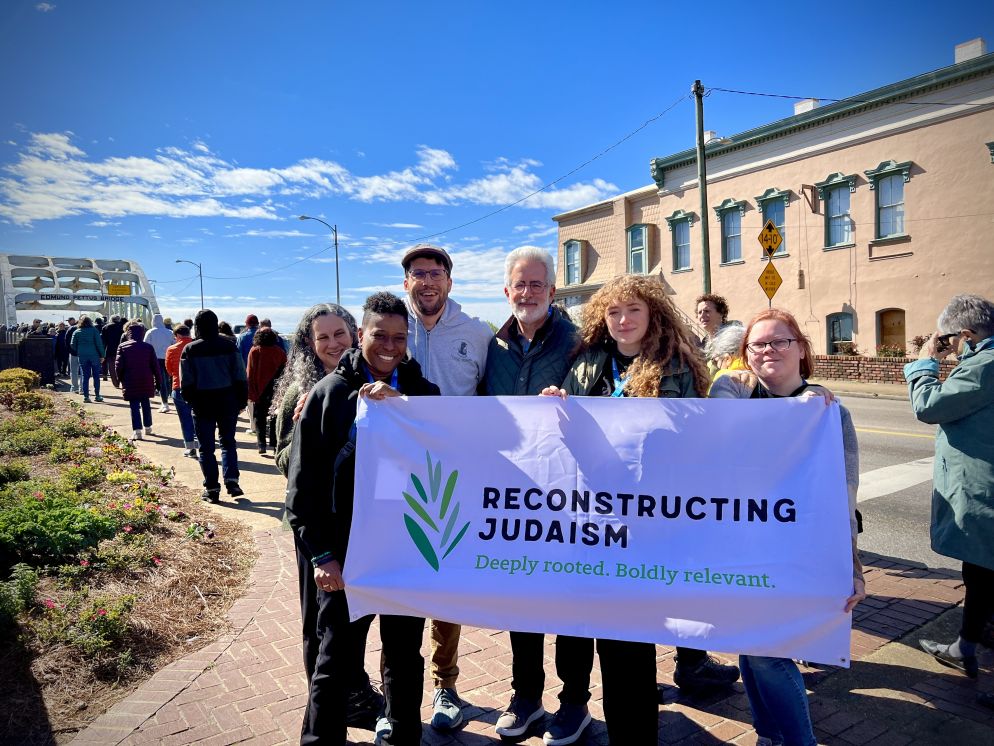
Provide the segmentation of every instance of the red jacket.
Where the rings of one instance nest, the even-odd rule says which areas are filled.
[[[249,352],[247,368],[248,390],[248,397],[250,401],[256,402],[262,397],[270,383],[279,373],[286,363],[287,358],[286,354],[278,344],[272,345],[254,345]]]
[[[181,386],[180,377],[180,360],[182,351],[185,346],[194,340],[192,337],[180,337],[178,341],[167,348],[165,358],[165,368],[172,380],[172,390],[180,390]]]

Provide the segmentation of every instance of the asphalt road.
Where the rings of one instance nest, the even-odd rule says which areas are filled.
[[[932,568],[960,569],[961,562],[931,552],[929,541],[932,461],[935,427],[917,422],[907,401],[854,397],[842,397],[842,401],[852,414],[860,445],[860,475],[859,508],[863,516],[864,531],[859,540],[861,550],[916,563]]]

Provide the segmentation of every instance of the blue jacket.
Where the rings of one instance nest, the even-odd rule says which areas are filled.
[[[937,425],[933,481],[931,545],[937,553],[994,570],[994,337],[988,337],[961,358],[944,383],[939,381],[939,364],[932,358],[906,364],[904,373],[909,385],[909,395],[916,417],[923,422]]]
[[[82,359],[95,359],[103,358],[105,354],[105,348],[99,330],[94,326],[77,327],[70,338],[70,349],[72,353]]]

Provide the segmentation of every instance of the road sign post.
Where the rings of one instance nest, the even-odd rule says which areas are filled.
[[[767,254],[770,260],[761,274],[758,281],[768,298],[770,307],[772,307],[772,299],[782,283],[782,278],[773,264],[772,259],[783,240],[781,235],[773,221],[769,219],[758,236],[759,243]]]

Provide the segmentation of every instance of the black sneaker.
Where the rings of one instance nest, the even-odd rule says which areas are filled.
[[[977,655],[967,656],[952,656],[949,651],[950,645],[926,639],[920,639],[919,644],[922,649],[933,656],[938,662],[957,669],[966,674],[969,678],[977,679],[979,671]]]
[[[225,481],[225,487],[228,494],[233,497],[236,497],[244,495],[243,491],[240,487],[237,481],[231,480],[233,481]]]
[[[540,700],[527,699],[514,694],[506,710],[501,714],[496,723],[495,730],[499,736],[514,738],[524,735],[535,722],[544,717],[545,711]]]
[[[566,746],[578,741],[591,721],[591,716],[586,705],[563,703],[553,718],[543,737],[544,745],[549,746]]]
[[[732,685],[739,679],[740,673],[738,666],[730,664],[724,664],[714,657],[708,654],[703,661],[695,666],[681,666],[678,659],[673,682],[684,692],[693,693],[717,687],[723,687]]]
[[[375,730],[378,715],[382,712],[385,704],[384,696],[368,681],[365,687],[350,693],[347,701],[346,714],[346,722],[348,726],[371,731]]]
[[[215,503],[215,504],[219,502],[220,492],[220,488],[213,489],[204,489],[201,495],[201,499],[206,502]]]

